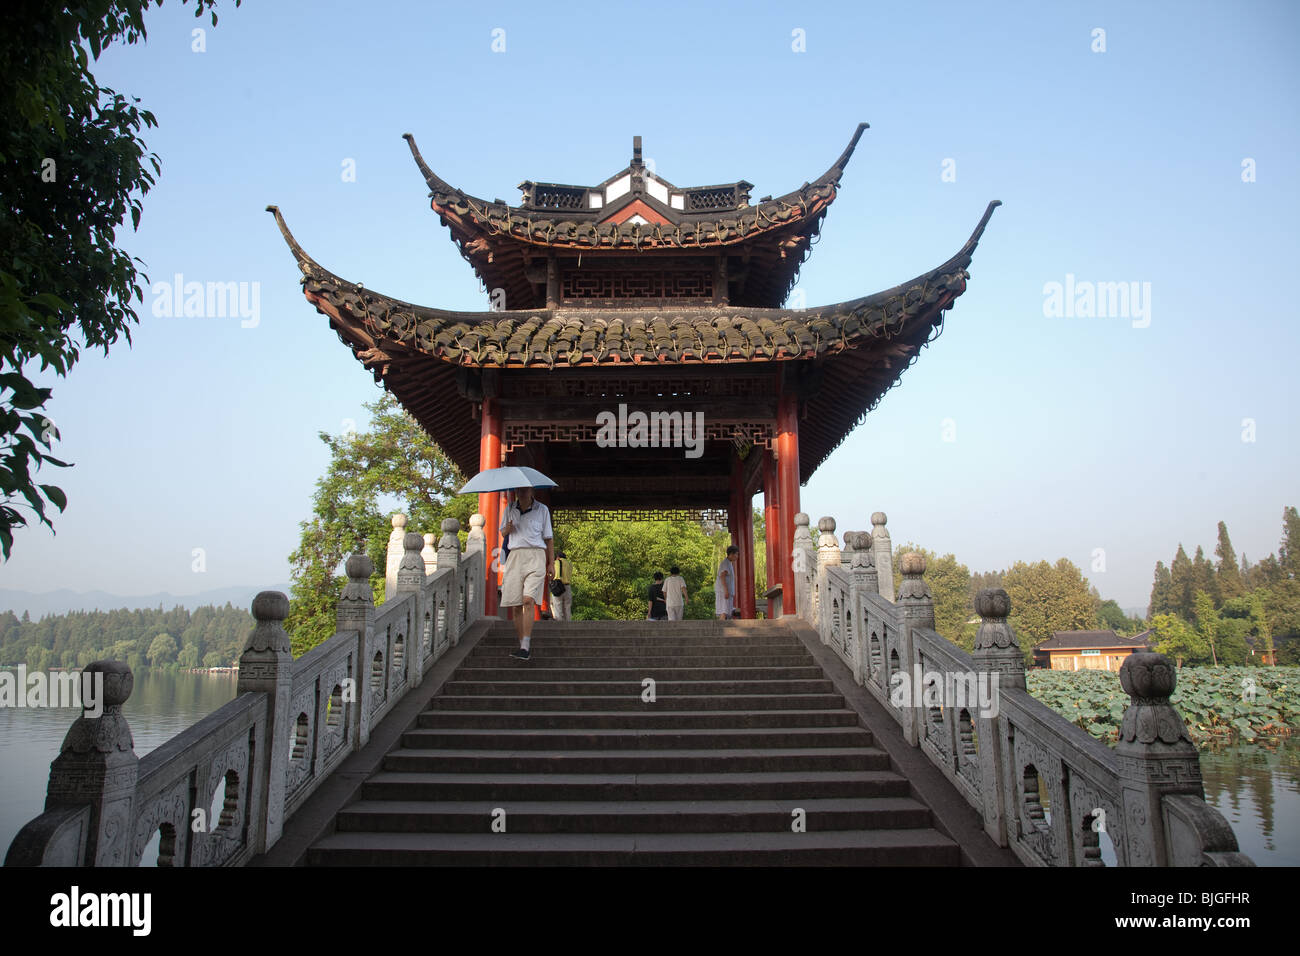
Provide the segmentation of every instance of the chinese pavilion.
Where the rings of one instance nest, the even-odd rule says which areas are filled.
[[[467,476],[503,464],[531,464],[559,482],[546,499],[558,521],[584,517],[696,517],[723,512],[740,551],[738,605],[745,617],[755,616],[752,497],[764,492],[769,583],[783,587],[785,613],[795,610],[791,555],[800,487],[874,406],[942,327],[944,312],[966,288],[968,263],[997,202],[990,203],[968,241],[944,264],[886,291],[829,306],[782,308],[833,200],[865,122],[827,172],[790,193],[751,202],[749,182],[679,188],[647,168],[636,136],[630,165],[594,187],[524,181],[520,205],[483,200],[443,182],[426,164],[410,134],[404,136],[430,191],[431,206],[490,293],[490,312],[447,311],[399,301],[326,271],[297,244],[276,207],[269,207],[302,272],[305,295],[359,360],[401,403]],[[496,547],[501,495],[480,495],[489,554]],[[487,613],[495,613],[496,588],[487,587]]]

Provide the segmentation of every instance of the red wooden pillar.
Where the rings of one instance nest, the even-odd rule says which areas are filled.
[[[784,581],[783,572],[783,565],[789,563],[788,554],[789,546],[782,543],[778,488],[777,481],[776,461],[772,451],[764,449],[763,471],[764,509],[766,548],[767,587],[769,589]],[[774,601],[770,598],[767,602],[767,615],[770,619],[775,613]]]
[[[755,591],[756,569],[754,557],[753,514],[752,495],[745,494],[743,487],[739,500],[739,543],[741,564],[737,571],[738,583],[738,597],[737,606],[741,608],[742,618],[753,620],[756,616],[756,598]]]
[[[736,579],[734,583],[736,596],[735,607],[739,609],[743,618],[752,619],[755,615],[755,603],[754,590],[755,574],[753,540],[752,495],[745,494],[744,481],[744,462],[733,452],[731,463],[729,507],[729,529],[732,543],[739,549],[735,564]]]
[[[777,407],[776,467],[780,514],[781,546],[786,552],[781,563],[784,613],[793,614],[797,610],[793,566],[790,553],[794,542],[794,516],[800,510],[799,497],[800,474],[798,436],[798,395],[787,382],[782,388]]]
[[[499,492],[480,493],[478,509],[484,518],[486,581],[484,600],[484,612],[489,616],[497,615],[497,592],[499,581],[498,561],[500,544],[501,496]],[[481,408],[480,471],[500,467],[502,440],[502,418],[498,398],[484,398]]]

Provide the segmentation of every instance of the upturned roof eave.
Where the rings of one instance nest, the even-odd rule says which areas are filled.
[[[602,222],[609,213],[611,207],[557,210],[540,209],[486,200],[453,186],[436,175],[423,158],[411,133],[403,135],[415,161],[429,188],[435,209],[441,211],[446,205],[438,197],[456,197],[471,209],[471,222],[486,235],[500,235],[500,230],[488,224],[493,213],[513,219],[541,222],[572,222],[583,224]],[[807,207],[809,192],[831,187],[822,209],[835,198],[839,182],[863,132],[870,126],[866,123],[860,123],[846,148],[826,172],[796,189],[762,203],[733,208],[688,212],[662,204],[674,223],[711,223],[721,218],[732,219],[739,215],[763,209],[769,214],[794,206]],[[562,184],[534,184],[576,189],[598,189],[609,185],[632,171],[630,166],[594,187]],[[654,177],[671,189],[684,192],[698,190],[753,185],[743,180],[719,186],[677,187],[660,178]],[[552,241],[512,235],[518,241],[538,245],[554,245]],[[784,219],[761,228],[763,232],[787,224]]]
[[[664,326],[656,335],[693,326],[706,339],[719,339],[728,348],[710,350],[692,347],[654,348],[651,364],[712,362],[785,361],[818,357],[851,347],[857,338],[875,338],[895,324],[897,331],[909,318],[936,304],[940,312],[964,291],[968,264],[998,201],[992,201],[966,244],[944,264],[890,289],[848,301],[802,310],[703,305],[632,308],[545,308],[491,312],[461,312],[421,306],[378,293],[331,273],[309,256],[292,235],[277,207],[268,206],[304,277],[304,290],[313,301],[323,297],[369,325],[374,336],[394,335],[389,326],[397,316],[397,337],[406,347],[456,365],[482,364],[486,367],[553,367],[556,353],[568,356],[563,366],[580,368],[586,361],[573,361],[572,353],[601,353],[600,365],[610,353],[602,341],[607,332],[621,344],[624,329]],[[598,331],[602,340],[600,348],[551,350],[540,360],[536,348],[510,349],[511,344],[532,341],[549,329],[551,341],[567,335],[569,346]],[[469,335],[481,344],[484,326],[494,326],[495,342],[485,347],[497,359],[489,363],[468,360],[465,350],[447,343]],[[609,361],[645,361],[631,354],[622,359],[619,345]],[[744,348],[733,348],[736,335],[744,336]],[[433,349],[420,344],[421,340],[436,343]],[[572,338],[575,328],[585,334]]]

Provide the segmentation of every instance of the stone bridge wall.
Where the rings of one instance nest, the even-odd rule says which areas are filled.
[[[122,709],[134,679],[125,662],[100,661],[85,669],[105,673],[104,711],[99,718],[81,716],[73,724],[51,768],[45,812],[22,828],[9,849],[5,865],[137,866],[151,840],[159,839],[159,866],[239,866],[276,844],[286,821],[343,760],[366,743],[371,730],[482,614],[485,560],[481,517],[475,514],[466,550],[461,554],[456,519],[445,520],[435,552],[433,535],[401,534],[388,600],[376,611],[370,580],[374,565],[364,554],[353,554],[346,563],[348,579],[337,606],[337,631],[331,638],[294,661],[282,622],[289,612],[289,600],[282,592],[260,592],[251,605],[256,624],[241,655],[236,698],[139,760]],[[405,517],[396,516],[394,529],[405,526]]]
[[[982,817],[987,834],[1029,865],[1101,866],[1101,840],[1109,840],[1120,866],[1250,866],[1226,820],[1205,802],[1197,750],[1169,697],[1177,681],[1174,665],[1161,654],[1139,653],[1127,657],[1118,678],[1131,700],[1122,720],[1119,743],[1113,750],[1027,693],[1023,652],[1007,619],[1011,606],[1005,590],[981,590],[975,603],[982,622],[971,654],[936,633],[932,596],[924,580],[925,557],[912,553],[901,557],[903,579],[894,602],[892,568],[881,559],[892,553],[883,513],[875,514],[873,532],[846,532],[843,550],[835,539],[835,520],[822,517],[815,547],[806,514],[796,516],[795,565],[799,616],[809,622],[902,729],[906,741],[923,752]]]

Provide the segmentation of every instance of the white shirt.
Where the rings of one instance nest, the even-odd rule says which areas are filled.
[[[730,593],[733,600],[737,594],[735,564],[729,557],[720,562],[715,581],[716,596],[722,597],[724,593],[723,573],[727,572],[727,579],[725,587]]]
[[[679,575],[674,575],[667,578],[664,583],[665,599],[666,605],[670,607],[684,607],[683,590],[685,586],[684,578]]]
[[[535,499],[530,509],[525,513],[521,513],[518,502],[512,502],[506,510],[499,529],[503,535],[507,523],[513,523],[515,530],[508,536],[507,545],[509,550],[529,548],[546,548],[546,540],[554,537],[550,512],[546,505]]]

